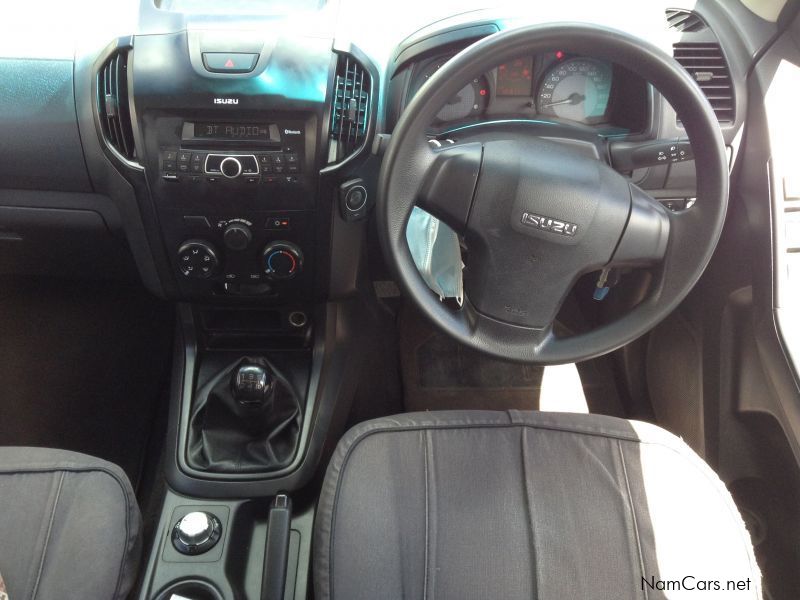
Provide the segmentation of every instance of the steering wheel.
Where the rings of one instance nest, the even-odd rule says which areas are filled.
[[[470,348],[504,359],[541,364],[573,362],[605,354],[644,334],[673,311],[698,280],[710,260],[722,230],[727,209],[728,171],[724,142],[713,110],[692,77],[671,57],[652,44],[620,31],[580,23],[521,27],[494,34],[463,50],[438,70],[410,101],[394,130],[381,167],[376,217],[384,253],[402,289],[423,313],[444,332]],[[497,135],[471,136],[470,141],[435,148],[425,132],[442,106],[476,76],[517,57],[556,49],[616,62],[650,82],[673,105],[685,128],[696,160],[697,198],[693,208],[675,214],[612,168],[607,157],[590,157],[576,148],[521,131],[498,140]],[[558,338],[553,331],[554,318],[579,276],[609,267],[647,266],[655,273],[649,295],[621,318],[583,334]],[[406,225],[416,203],[462,235],[470,252],[464,275],[465,299],[461,310],[452,310],[427,288],[413,261],[406,239]]]

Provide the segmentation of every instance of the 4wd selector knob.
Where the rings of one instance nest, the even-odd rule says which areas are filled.
[[[303,254],[300,248],[296,245],[287,241],[278,241],[270,243],[266,246],[262,254],[264,271],[268,278],[272,279],[283,280],[294,277],[301,272],[303,264]]]
[[[223,176],[230,179],[233,179],[239,176],[242,172],[242,163],[236,158],[230,156],[223,159],[220,164],[220,170]]]
[[[252,231],[246,224],[235,222],[229,224],[225,229],[223,233],[223,239],[226,247],[231,250],[238,251],[246,249],[249,245],[252,239]]]
[[[172,541],[175,548],[183,554],[192,555],[201,554],[209,550],[219,541],[222,531],[221,522],[216,516],[208,512],[196,511],[188,514],[175,524],[172,531]]]

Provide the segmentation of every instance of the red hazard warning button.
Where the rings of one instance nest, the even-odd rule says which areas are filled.
[[[258,60],[259,54],[243,53],[231,53],[207,52],[202,54],[204,66],[208,71],[218,73],[247,73],[253,71]]]

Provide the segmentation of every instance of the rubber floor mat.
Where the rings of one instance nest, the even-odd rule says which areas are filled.
[[[406,302],[400,310],[399,322],[401,363],[403,378],[405,410],[410,412],[432,410],[538,410],[544,368],[497,360],[467,348],[437,330]],[[578,364],[582,385],[590,411],[615,416],[624,416],[607,360],[601,359]]]
[[[157,300],[140,288],[116,283],[110,284],[48,282],[2,278],[0,282],[0,445],[39,446],[78,451],[108,460],[121,466],[137,487],[160,393],[168,381],[174,326],[174,314],[171,305]]]

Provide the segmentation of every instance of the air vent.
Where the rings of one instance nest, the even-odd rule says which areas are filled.
[[[703,19],[696,13],[692,11],[681,9],[665,9],[666,18],[669,28],[681,32],[688,32],[692,33],[702,31],[706,29],[707,25]]]
[[[107,143],[125,158],[132,161],[136,159],[136,153],[133,136],[128,95],[127,74],[128,50],[121,50],[115,52],[103,65],[97,76],[98,94],[98,109],[103,135]]]
[[[692,76],[706,95],[720,123],[730,123],[734,121],[735,115],[735,105],[731,78],[727,63],[718,43],[675,43],[673,47],[673,56]]]
[[[330,133],[331,141],[331,162],[336,162],[356,151],[365,141],[369,119],[371,80],[370,75],[363,66],[350,55],[341,54],[337,66],[333,104],[332,108]]]

